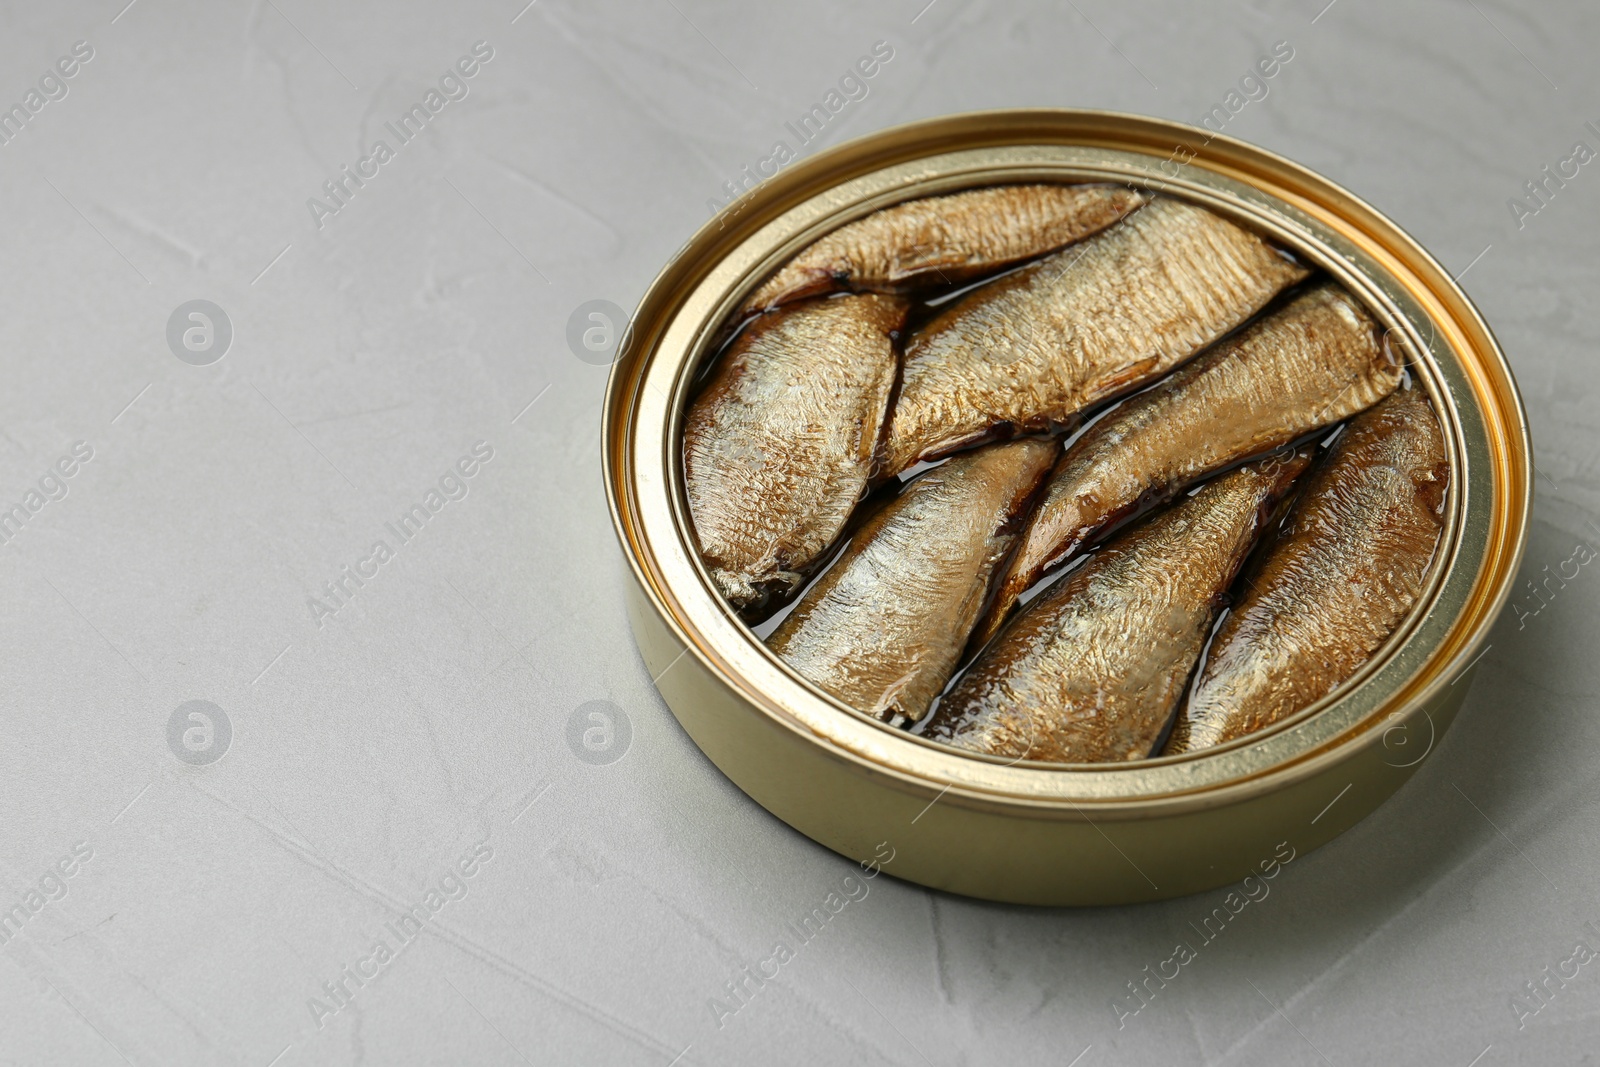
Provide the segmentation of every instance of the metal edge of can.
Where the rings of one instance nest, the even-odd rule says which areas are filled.
[[[863,861],[891,847],[890,873],[958,893],[1028,903],[1113,903],[1177,895],[1236,880],[1273,851],[1278,834],[1293,848],[1312,848],[1352,825],[1400,786],[1447,728],[1465,693],[1476,651],[1508,597],[1523,547],[1531,499],[1531,448],[1520,398],[1504,356],[1480,315],[1442,267],[1385,216],[1324,178],[1259,148],[1177,124],[1117,113],[1042,109],[959,114],[886,130],[819,153],[770,178],[702,227],[652,283],[629,330],[629,347],[612,369],[605,402],[603,454],[608,502],[634,578],[630,614],[646,663],[675,716],[719,769],[771,812],[833,850]],[[1334,738],[1220,783],[1113,796],[1067,796],[986,782],[981,762],[943,753],[907,763],[895,745],[928,745],[911,737],[844,736],[852,712],[828,708],[839,719],[797,717],[738,666],[717,655],[684,621],[682,591],[662,575],[656,550],[639,528],[639,494],[669,493],[670,439],[633,440],[644,367],[689,294],[735,249],[795,208],[862,176],[956,150],[1058,144],[1172,159],[1180,148],[1193,154],[1185,165],[1259,190],[1308,216],[1320,218],[1393,276],[1410,279],[1423,312],[1447,336],[1427,340],[1461,356],[1462,389],[1488,427],[1473,469],[1489,468],[1490,499],[1464,501],[1461,525],[1485,545],[1472,587],[1457,605],[1445,638],[1422,650],[1414,677],[1376,714]],[[1393,750],[1396,736],[1427,739],[1421,758]],[[1010,768],[1011,781],[1047,779],[1049,770]]]

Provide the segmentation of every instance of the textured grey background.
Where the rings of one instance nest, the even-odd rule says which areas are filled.
[[[1597,678],[1597,578],[1590,570],[1500,622],[1457,727],[1392,802],[1328,848],[1297,859],[1143,1011],[1119,1024],[1112,1002],[1225,894],[1124,909],[1053,911],[974,904],[879,878],[723,1025],[710,1003],[854,869],[770,818],[718,775],[666,713],[632,644],[621,604],[624,575],[600,490],[597,413],[605,372],[568,351],[567,317],[591,298],[630,307],[732,179],[880,39],[895,55],[825,131],[824,144],[911,119],[994,105],[1092,105],[1195,121],[1280,39],[1296,56],[1226,129],[1324,172],[1392,215],[1462,277],[1507,348],[1526,394],[1542,473],[1525,577],[1600,538],[1593,302],[1600,163],[1587,166],[1519,229],[1506,201],[1581,140],[1600,149],[1600,15],[1591,4],[1458,0],[1112,5],[905,0],[754,7],[725,0],[356,4],[72,0],[0,12],[0,104],[16,103],[80,39],[95,55],[1,152],[0,504],[18,503],[79,440],[94,454],[0,551],[0,907],[23,906],[21,930],[0,947],[0,1062],[21,1064],[606,1063],[1178,1064],[1585,1063],[1600,1044],[1600,965],[1586,966],[1520,1019],[1512,997],[1600,935]],[[479,39],[495,53],[452,103],[319,230],[306,204]],[[493,851],[416,939],[331,1015],[313,1010],[333,982],[480,842]],[[221,362],[191,367],[167,350],[168,314],[196,297],[226,309],[235,337]],[[214,701],[233,725],[225,758],[193,767],[168,751],[168,717],[186,700]],[[414,540],[402,546],[385,529],[480,440],[495,454]],[[632,741],[613,763],[580,760],[567,739],[574,710],[598,699],[627,715]],[[397,551],[343,608],[319,622],[306,603],[382,537]]]

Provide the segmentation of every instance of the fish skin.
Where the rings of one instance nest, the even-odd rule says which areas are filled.
[[[977,648],[997,632],[1023,593],[1046,573],[1069,560],[1105,530],[1150,502],[1165,499],[1212,472],[1287,444],[1319,428],[1340,421],[1376,403],[1400,385],[1401,362],[1381,346],[1376,323],[1342,287],[1330,282],[1316,285],[1184,365],[1154,387],[1131,398],[1089,428],[1059,459],[989,612],[972,639]]]
[[[967,453],[921,474],[861,526],[837,563],[807,591],[793,612],[768,637],[768,646],[804,677],[852,707],[881,720],[897,723],[919,719],[954,671],[971,628],[982,612],[994,574],[1016,542],[1021,517],[1055,456],[1054,442],[1026,437]]]
[[[897,474],[912,465],[989,439],[1065,426],[1082,410],[1154,379],[1250,318],[1279,291],[1305,278],[1309,271],[1254,234],[1208,210],[1163,196],[1098,234],[981,287],[939,315],[908,341],[900,395],[893,413],[882,476]]]
[[[683,445],[688,503],[702,558],[723,597],[748,617],[758,616],[796,591],[840,535],[866,489],[898,371],[898,357],[891,334],[902,326],[909,305],[902,299],[875,294],[824,299],[789,306],[757,319],[736,338],[687,412]]]
[[[1146,202],[1146,195],[1126,186],[1106,184],[1032,184],[997,186],[917,199],[882,209],[831,232],[804,248],[747,298],[741,313],[752,313],[805,297],[838,290],[903,292],[920,284],[957,283],[1060,248],[1107,227]]]
[[[1278,721],[1330,693],[1364,664],[1410,611],[1423,587],[1444,527],[1443,510],[1450,470],[1438,421],[1420,388],[1396,393],[1351,421],[1309,478],[1282,526],[1274,534],[1249,574],[1245,595],[1217,632],[1197,684],[1163,751],[1163,756],[1199,750],[1240,737]]]
[[[1118,535],[1084,564],[1032,601],[980,656],[945,697],[924,730],[924,736],[964,750],[1011,758],[1074,763],[1147,759],[1173,716],[1237,569],[1248,554],[1274,504],[1310,462],[1307,450],[1244,466],[1219,477],[1180,502]]]

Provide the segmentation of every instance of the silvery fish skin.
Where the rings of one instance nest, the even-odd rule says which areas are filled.
[[[1217,632],[1199,680],[1162,754],[1167,755],[1204,749],[1245,735],[1282,719],[1330,693],[1364,664],[1410,611],[1422,589],[1442,532],[1449,468],[1439,423],[1420,388],[1397,393],[1352,420],[1310,477],[1286,519],[1248,574],[1245,595]]]
[[[1069,560],[1103,531],[1153,501],[1165,499],[1213,471],[1266,452],[1361,411],[1393,392],[1403,377],[1400,360],[1381,343],[1376,323],[1340,285],[1319,284],[1181,367],[1156,386],[1133,397],[1091,426],[1059,459],[985,622],[973,636],[977,646],[996,633],[1023,593],[1050,570]]]
[[[801,251],[745,301],[744,314],[809,296],[838,290],[903,292],[920,284],[959,283],[1054,250],[1105,228],[1144,203],[1146,195],[1124,186],[1101,184],[1058,185],[1035,184],[999,186],[910,201],[876,212],[828,234]]]
[[[841,532],[865,490],[899,365],[892,334],[902,326],[908,305],[898,298],[863,294],[795,304],[755,320],[732,344],[687,412],[684,445],[687,497],[702,558],[722,594],[734,608],[756,615],[797,589]]]
[[[861,712],[894,723],[919,719],[948,680],[987,599],[993,575],[1015,543],[1020,519],[1057,452],[1053,441],[1025,438],[967,453],[921,474],[860,527],[838,562],[813,585],[768,639],[768,646],[802,676]]]
[[[1253,545],[1273,505],[1310,461],[1304,451],[1242,467],[1218,478],[1170,508],[1130,528],[1030,603],[982,654],[942,700],[923,735],[973,753],[1056,762],[1104,762],[1147,759],[1173,717],[1233,577]]]
[[[1307,276],[1308,271],[1254,234],[1202,208],[1163,196],[1097,235],[985,285],[942,313],[908,341],[901,390],[893,416],[882,475],[897,474],[910,466],[985,440],[1066,425],[1084,408],[1151,381],[1248,319],[1279,291]]]

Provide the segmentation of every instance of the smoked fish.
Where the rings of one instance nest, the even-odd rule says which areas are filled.
[[[838,290],[903,292],[919,285],[959,283],[1060,248],[1109,226],[1144,203],[1146,195],[1128,187],[1108,184],[1031,184],[997,186],[914,200],[883,209],[831,232],[798,253],[747,299],[741,313],[752,313],[805,297]]]
[[[988,597],[993,575],[1015,543],[1021,518],[1058,449],[1049,440],[1023,438],[967,453],[920,474],[860,527],[840,558],[806,593],[768,639],[768,646],[800,674],[855,709],[899,725],[919,719],[948,680]]]
[[[1245,594],[1216,634],[1198,682],[1163,751],[1163,756],[1212,747],[1270,725],[1327,695],[1358,670],[1402,621],[1419,596],[1442,532],[1449,471],[1442,434],[1430,404],[1419,388],[1398,392],[1352,420],[1311,475],[1293,507],[1247,576]]]
[[[1126,530],[1029,604],[972,665],[939,704],[923,735],[967,751],[1022,759],[1076,763],[1138,760],[1149,757],[1170,723],[1230,585],[1274,505],[1310,460],[1303,451],[1245,466],[1217,478],[1173,506]]]
[[[735,609],[756,617],[794,592],[837,539],[865,491],[899,367],[893,334],[903,326],[907,302],[882,295],[851,295],[794,304],[757,319],[736,338],[687,412],[684,436],[685,477],[689,507],[702,558],[721,593]]]
[[[974,632],[975,647],[998,631],[1024,591],[1128,515],[1170,497],[1211,472],[1282,446],[1373,405],[1400,385],[1401,361],[1381,344],[1377,325],[1352,297],[1335,283],[1322,283],[1290,299],[1281,308],[1221,342],[1151,388],[1132,397],[1093,424],[1059,459],[984,623]]]
[[[1282,289],[1307,277],[1307,269],[1255,234],[1205,209],[1162,196],[1100,233],[976,289],[936,317],[908,340],[900,394],[892,418],[881,476],[892,476],[917,463],[990,439],[1063,427],[1085,408],[1152,381],[1248,319]]]

